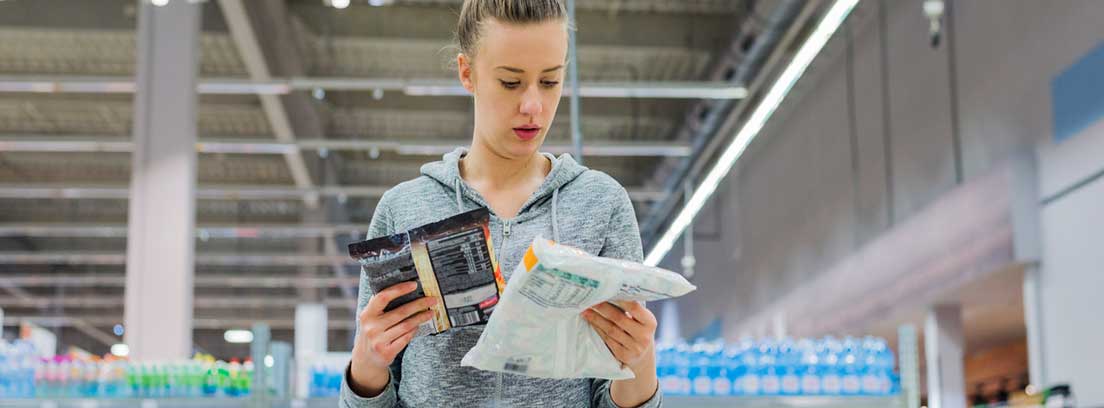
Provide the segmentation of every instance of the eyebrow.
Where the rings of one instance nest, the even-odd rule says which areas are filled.
[[[522,69],[513,67],[505,66],[500,66],[495,69],[500,69],[515,73],[519,73],[520,74],[526,72]],[[550,72],[562,69],[565,66],[560,65],[555,67],[549,68],[540,72],[545,73]]]

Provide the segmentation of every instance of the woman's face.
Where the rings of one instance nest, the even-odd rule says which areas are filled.
[[[463,54],[458,55],[459,74],[462,84],[474,95],[475,111],[475,142],[487,147],[498,156],[514,159],[530,158],[543,143],[556,112],[561,96],[567,50],[567,29],[561,20],[526,25],[504,24],[493,19],[485,22],[474,60]]]

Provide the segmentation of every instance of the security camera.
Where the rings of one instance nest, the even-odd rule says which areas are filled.
[[[923,5],[923,10],[925,15],[929,20],[930,24],[929,29],[929,35],[932,48],[937,48],[940,42],[942,31],[942,21],[945,11],[945,5],[944,0],[924,0]]]

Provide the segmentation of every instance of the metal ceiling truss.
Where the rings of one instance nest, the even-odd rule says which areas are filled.
[[[391,187],[383,185],[345,186],[324,186],[307,189],[293,187],[256,185],[248,186],[223,185],[199,187],[196,192],[197,199],[221,200],[283,200],[302,199],[308,196],[325,196],[346,199],[356,197],[379,198]],[[128,199],[129,190],[126,186],[110,185],[46,185],[0,184],[0,198],[17,199]],[[662,199],[664,192],[629,188],[629,197],[635,201],[650,201]]]
[[[268,142],[256,140],[205,139],[197,143],[196,150],[201,153],[254,154],[286,154],[294,151],[309,150],[322,152],[337,151],[393,152],[400,155],[437,156],[450,152],[465,141],[457,140],[421,140],[409,141],[352,139],[297,139],[292,142]],[[75,136],[67,135],[63,137],[46,137],[39,135],[8,135],[0,138],[0,152],[46,152],[127,153],[132,152],[134,143],[130,140],[114,137]],[[691,148],[684,143],[662,142],[604,142],[600,141],[584,145],[584,154],[591,156],[630,157],[663,156],[681,157],[689,154]],[[571,152],[571,145],[550,143],[542,146],[542,150],[554,154]]]
[[[260,288],[265,289],[296,288],[302,286],[317,288],[337,288],[343,285],[357,285],[360,277],[352,276],[342,278],[332,277],[270,276],[243,276],[197,273],[194,280],[196,288]],[[76,274],[66,273],[64,274],[37,274],[5,275],[4,279],[8,284],[23,288],[40,287],[50,288],[61,287],[86,287],[125,288],[125,276],[121,273]]]
[[[262,97],[262,105],[266,96],[290,94],[295,91],[400,91],[409,96],[470,96],[469,92],[454,79],[419,79],[347,77],[314,78],[298,77],[278,79],[266,76],[255,79],[230,79],[208,78],[199,80],[196,91],[201,94],[220,95],[257,95]],[[657,81],[644,79],[639,82],[600,80],[585,81],[580,84],[580,97],[591,98],[613,98],[742,99],[748,94],[742,85],[725,82]],[[135,92],[135,84],[130,77],[44,76],[24,76],[2,75],[0,79],[0,92],[25,93],[59,93],[130,94]],[[566,87],[562,97],[570,97],[572,92]]]

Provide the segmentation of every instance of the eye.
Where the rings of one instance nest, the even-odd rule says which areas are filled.
[[[557,81],[541,81],[542,85],[547,88],[553,88],[559,85],[561,83]]]
[[[506,81],[500,80],[500,82],[504,88],[509,89],[516,89],[519,85],[520,87],[520,81]]]

